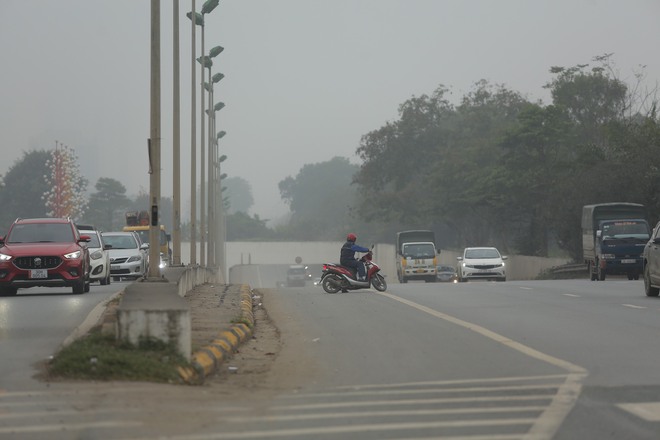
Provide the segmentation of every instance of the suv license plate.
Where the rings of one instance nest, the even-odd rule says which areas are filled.
[[[637,261],[634,259],[622,259],[621,262],[623,264],[633,264]]]
[[[35,270],[30,270],[30,278],[33,279],[44,279],[48,278],[48,273],[47,269],[33,269]]]

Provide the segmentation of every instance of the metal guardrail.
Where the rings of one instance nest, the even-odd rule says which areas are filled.
[[[585,272],[587,271],[587,267],[585,263],[573,263],[560,266],[556,266],[549,269],[548,272],[554,274],[566,273]]]

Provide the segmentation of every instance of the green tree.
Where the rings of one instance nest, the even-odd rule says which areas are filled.
[[[254,203],[251,186],[248,181],[240,177],[230,177],[221,181],[226,189],[223,193],[223,198],[228,198],[228,212],[233,213],[242,212],[247,213]]]
[[[343,235],[345,231],[358,221],[351,216],[351,210],[356,202],[356,189],[351,183],[358,169],[357,165],[351,164],[347,158],[335,157],[329,161],[313,164],[307,164],[302,167],[295,178],[290,176],[279,182],[280,193],[283,200],[289,205],[291,212],[291,218],[288,226],[281,232],[301,240],[321,240],[325,239],[334,240]]]
[[[84,220],[85,223],[90,223],[102,230],[107,231],[120,230],[124,225],[124,210],[131,203],[126,194],[126,189],[122,183],[112,178],[103,177],[98,179],[95,185],[96,192],[91,194],[89,200],[89,208]]]
[[[48,211],[42,198],[49,188],[45,176],[51,174],[46,162],[50,159],[50,152],[43,150],[35,150],[28,152],[24,152],[22,157],[16,161],[3,177],[3,183],[0,193],[0,224],[1,230],[0,235],[5,235],[8,229],[16,218],[20,217],[25,218],[46,217]]]
[[[266,224],[267,220],[261,220],[257,214],[251,217],[246,213],[242,211],[237,212],[226,216],[226,222],[227,226],[226,237],[228,241],[261,241],[274,239],[274,231],[268,228]]]

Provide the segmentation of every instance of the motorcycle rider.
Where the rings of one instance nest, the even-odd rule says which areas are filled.
[[[341,249],[340,260],[340,265],[357,269],[358,281],[366,281],[366,271],[363,263],[355,258],[355,252],[368,252],[369,249],[356,244],[357,237],[354,233],[349,233],[344,244]]]

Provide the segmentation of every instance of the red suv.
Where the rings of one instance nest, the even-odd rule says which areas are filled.
[[[6,237],[0,237],[0,295],[15,295],[18,288],[41,286],[54,287],[72,287],[74,294],[81,294],[89,291],[89,278],[90,258],[87,246],[82,244],[90,240],[90,236],[80,234],[72,220],[64,218],[42,218],[40,219],[17,219],[10,228]]]

